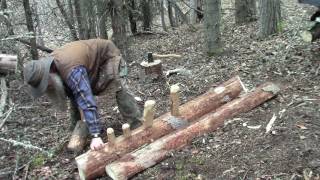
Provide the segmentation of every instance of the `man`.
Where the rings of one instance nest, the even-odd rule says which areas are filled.
[[[46,94],[60,107],[64,109],[66,94],[70,100],[80,111],[84,118],[92,138],[90,146],[91,150],[98,150],[102,148],[103,142],[100,136],[102,129],[99,117],[97,111],[97,106],[94,97],[104,91],[111,86],[116,93],[117,102],[120,112],[125,119],[130,120],[131,124],[140,121],[141,113],[132,94],[127,87],[125,76],[127,73],[126,64],[122,58],[119,50],[112,41],[99,39],[91,39],[72,42],[67,44],[56,50],[48,57],[38,60],[28,62],[24,67],[24,77],[26,82],[29,86],[32,95],[36,98]]]

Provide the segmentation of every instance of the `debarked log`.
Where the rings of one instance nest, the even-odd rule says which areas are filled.
[[[0,54],[0,73],[3,74],[14,73],[16,71],[17,67],[17,58],[19,58],[15,55]]]
[[[92,179],[101,176],[105,174],[105,166],[114,161],[123,155],[157,139],[177,129],[185,127],[191,122],[196,120],[200,117],[216,109],[222,105],[237,97],[241,91],[245,89],[239,77],[237,76],[227,81],[221,85],[208,91],[208,92],[196,98],[179,107],[179,112],[180,116],[176,117],[171,116],[171,113],[169,112],[155,119],[151,127],[142,126],[132,131],[130,137],[121,136],[115,139],[114,143],[106,143],[104,149],[97,151],[90,151],[77,157],[76,158],[79,174],[81,179]]]
[[[274,83],[266,83],[258,88],[253,92],[246,95],[241,98],[232,101],[218,108],[215,112],[210,113],[200,118],[200,120],[189,126],[184,129],[176,131],[159,139],[152,143],[142,148],[127,154],[116,161],[106,166],[106,172],[113,180],[125,180],[165,159],[174,150],[179,149],[187,145],[195,138],[216,129],[223,124],[226,119],[231,118],[241,113],[249,111],[277,94],[280,89]]]

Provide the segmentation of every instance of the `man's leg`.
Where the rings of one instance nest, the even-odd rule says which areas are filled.
[[[119,109],[120,112],[124,119],[134,128],[140,125],[141,123],[142,114],[140,109],[135,99],[133,94],[129,89],[126,83],[126,80],[122,78],[121,79],[121,88],[120,90],[116,92],[116,98]]]

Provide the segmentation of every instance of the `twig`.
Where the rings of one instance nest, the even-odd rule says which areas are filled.
[[[7,110],[9,111],[5,113],[8,114],[6,116],[2,121],[0,125],[0,132],[2,128],[8,118],[12,112],[14,108],[14,106],[11,106],[9,110]]]
[[[17,179],[15,177],[17,173],[18,169],[19,171],[19,166],[18,168],[20,158],[19,153],[18,153],[16,157],[16,161],[14,173],[13,172],[12,178],[13,180]]]
[[[30,166],[30,162],[28,162],[26,166],[26,170],[23,180],[27,180],[29,167]]]
[[[266,133],[269,133],[276,119],[277,118],[275,114],[273,114],[273,116],[269,122],[266,127]]]

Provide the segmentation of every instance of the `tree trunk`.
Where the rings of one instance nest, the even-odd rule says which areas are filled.
[[[126,26],[125,18],[124,14],[123,5],[123,0],[111,0],[111,21],[113,32],[114,41],[118,48],[122,50],[123,55],[126,56],[127,46]]]
[[[197,6],[197,0],[189,0],[189,5],[191,9],[190,10],[190,22],[191,24],[195,24],[197,21],[197,10],[196,12]]]
[[[36,35],[33,22],[31,9],[30,6],[29,0],[23,0],[23,3],[25,14],[28,32],[31,33],[33,37],[31,38],[30,39],[31,45],[30,50],[32,57],[32,59],[39,59],[38,50],[37,52],[36,43]]]
[[[167,4],[168,2],[168,11],[169,21],[172,28],[177,27],[176,20],[173,15],[172,2],[171,4],[170,0],[168,0]]]
[[[142,0],[142,6],[143,22],[143,30],[146,31],[151,31],[152,14],[151,12],[150,1],[148,0]]]
[[[86,20],[89,25],[87,28],[88,34],[88,39],[92,38],[96,38],[97,37],[96,28],[96,17],[97,11],[96,13],[94,2],[96,1],[89,1],[85,0],[86,4],[85,6],[86,12]]]
[[[107,4],[106,0],[97,0],[97,5],[98,17],[98,21],[97,23],[99,27],[98,30],[99,28],[99,33],[98,33],[100,38],[104,39],[108,39],[107,29],[106,27],[107,17],[106,10]]]
[[[38,36],[36,40],[37,41],[39,45],[43,46],[45,45],[44,43],[42,29],[42,25],[41,23],[39,14],[38,9],[39,6],[37,2],[35,2],[35,9],[34,7],[36,17],[36,21],[37,25],[36,24],[36,29]]]
[[[237,24],[241,24],[250,22],[255,21],[256,21],[256,11],[257,13],[256,6],[256,0],[235,0],[235,20]]]
[[[132,135],[128,138],[121,136],[116,139],[113,145],[107,143],[101,151],[90,151],[76,158],[76,161],[81,179],[92,179],[105,173],[105,165],[115,160],[119,157],[143,145],[151,142],[175,130],[183,127],[189,123],[195,121],[202,116],[214,110],[238,96],[243,89],[244,89],[240,80],[239,77],[235,77],[226,82],[214,89],[179,107],[181,116],[177,117],[171,116],[171,114],[167,113],[155,119],[152,126],[148,128],[140,127],[132,131]]]
[[[82,19],[82,15],[83,13],[81,7],[81,0],[74,0],[74,4],[75,8],[76,17],[79,33],[79,39],[83,40],[86,39],[85,32],[85,27],[84,23]]]
[[[67,25],[69,29],[73,40],[78,40],[76,29],[75,28],[73,23],[72,25],[72,17],[68,15],[63,6],[60,0],[56,0],[57,5],[63,17],[65,22]]]
[[[167,31],[167,27],[165,22],[164,9],[164,0],[160,0],[160,10],[161,20],[162,26],[164,31]]]
[[[205,34],[206,46],[206,50],[209,56],[210,56],[221,53],[222,51],[221,35],[220,31],[221,11],[221,0],[207,0],[205,4],[205,11],[204,15],[205,15],[204,21],[205,25]]]
[[[267,100],[270,99],[276,95],[280,89],[275,84],[267,83],[258,88],[253,92],[239,99],[234,100],[220,107],[216,111],[203,116],[199,121],[185,128],[185,129],[174,132],[155,141],[147,146],[127,154],[116,161],[106,166],[106,173],[114,180],[122,180],[127,179],[140,172],[160,162],[169,156],[172,151],[182,148],[193,141],[194,138],[201,136],[206,133],[209,133],[215,130],[219,127],[223,125],[225,120],[233,117],[241,113],[246,112],[256,107]],[[272,90],[265,90],[267,89],[274,89]]]
[[[130,8],[128,12],[129,19],[130,25],[131,30],[132,34],[136,34],[137,32],[137,25],[136,18],[134,14],[134,11],[136,11],[136,5],[135,0],[129,0],[129,2],[128,3]]]
[[[264,38],[272,34],[275,34],[281,31],[283,27],[282,26],[281,17],[281,13],[280,0],[260,0],[259,3],[260,10],[259,27],[260,31],[259,32],[259,36],[262,38]]]

